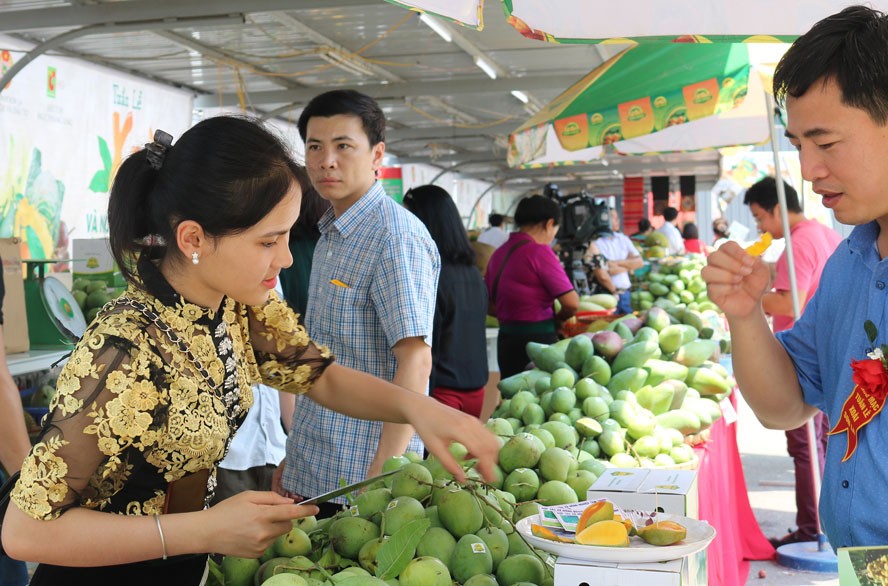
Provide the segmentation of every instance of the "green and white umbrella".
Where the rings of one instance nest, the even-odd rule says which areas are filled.
[[[768,118],[761,78],[753,68],[748,47],[744,44],[648,44],[629,47],[598,67],[565,91],[510,135],[509,164],[514,167],[532,167],[583,162],[599,158],[607,146],[622,154],[690,151],[764,142],[768,140]]]

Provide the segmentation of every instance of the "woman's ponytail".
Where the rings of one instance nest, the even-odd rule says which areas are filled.
[[[114,178],[108,204],[109,241],[112,253],[123,276],[130,283],[136,279],[132,269],[135,260],[134,256],[142,249],[142,241],[146,236],[156,233],[151,216],[150,201],[151,194],[155,187],[160,171],[153,168],[147,158],[147,151],[143,149],[131,155],[120,165]]]

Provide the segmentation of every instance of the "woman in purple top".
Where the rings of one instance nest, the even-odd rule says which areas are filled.
[[[527,342],[553,343],[558,340],[556,322],[565,320],[576,314],[580,298],[550,245],[557,232],[560,219],[560,210],[555,202],[542,196],[536,195],[520,200],[514,218],[519,231],[511,233],[509,240],[495,251],[490,259],[485,277],[490,301],[489,313],[497,318],[500,324],[497,355],[501,376],[505,378],[524,370],[529,360],[525,349]],[[561,310],[556,314],[553,306],[556,299],[561,303]]]

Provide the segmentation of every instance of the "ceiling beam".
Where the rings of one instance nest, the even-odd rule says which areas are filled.
[[[466,80],[447,80],[422,82],[374,83],[354,86],[360,91],[378,100],[385,99],[397,99],[414,96],[496,93],[508,92],[515,89],[529,91],[557,88],[565,88],[577,81],[577,75],[540,75],[515,78],[490,80],[485,78]],[[306,103],[316,95],[328,89],[326,88],[252,92],[250,98],[253,104]],[[209,95],[196,98],[195,107],[218,105],[220,101],[219,95]],[[222,94],[221,99],[222,106],[232,106],[240,103],[237,94]]]
[[[508,169],[501,167],[497,172],[502,172],[510,176],[515,176],[536,178],[554,176],[573,176],[582,181],[584,175],[595,174],[614,174],[614,171],[624,176],[641,175],[665,175],[674,176],[691,174],[710,175],[719,173],[719,161],[708,161],[692,160],[668,162],[646,161],[633,161],[624,159],[618,163],[613,163],[605,168],[601,164],[578,165],[532,169]],[[422,157],[412,157],[409,162],[433,164],[440,166],[452,164],[452,160],[440,161],[422,160]],[[492,180],[490,173],[466,171],[464,175]]]
[[[387,128],[386,132],[387,138],[391,141],[436,140],[482,137],[508,135],[520,125],[521,121],[516,119],[516,121],[483,127],[473,128],[467,128],[452,126],[441,126],[397,129]]]
[[[4,11],[0,20],[0,33],[8,33],[59,27],[79,27],[95,24],[117,23],[168,18],[194,17],[235,13],[247,13],[315,9],[320,8],[315,0],[228,0],[131,0],[133,1],[36,9]],[[364,0],[324,0],[323,9],[330,9],[375,4]]]
[[[167,40],[201,54],[204,58],[225,64],[243,67],[259,75],[266,73],[275,73],[266,68],[247,62],[192,38],[172,31],[161,31],[152,31],[157,35]],[[297,89],[305,86],[287,77],[275,76],[270,76],[266,79],[280,86],[291,89]]]

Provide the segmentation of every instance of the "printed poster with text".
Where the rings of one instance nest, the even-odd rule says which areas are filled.
[[[22,258],[67,258],[70,253],[65,245],[69,238],[91,238],[108,236],[107,211],[108,194],[116,169],[124,158],[151,140],[155,129],[160,128],[177,137],[191,126],[193,101],[190,93],[72,59],[43,55],[30,62],[0,93],[0,237],[18,237],[22,239]],[[0,35],[0,72],[4,72],[25,55],[28,45]]]

